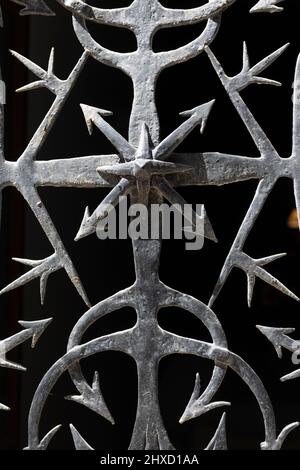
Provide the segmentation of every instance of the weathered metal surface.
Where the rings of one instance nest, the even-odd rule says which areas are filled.
[[[290,424],[278,435],[272,403],[262,381],[245,361],[228,349],[225,333],[212,307],[234,266],[246,272],[248,283],[248,303],[250,308],[256,277],[296,300],[300,299],[265,269],[266,264],[281,258],[283,254],[254,259],[244,252],[244,245],[268,197],[279,178],[288,177],[293,181],[297,209],[300,216],[299,130],[300,122],[300,99],[297,86],[300,79],[300,58],[296,66],[294,104],[293,150],[290,158],[281,158],[239,93],[252,84],[281,85],[275,81],[261,77],[261,73],[285,52],[287,44],[251,67],[246,45],[244,45],[242,72],[233,77],[228,77],[210,47],[218,32],[222,15],[236,0],[212,0],[197,8],[180,10],[164,8],[158,0],[134,0],[127,8],[105,9],[93,7],[80,0],[56,0],[72,14],[75,34],[85,51],[66,80],[60,80],[53,72],[54,52],[51,50],[47,71],[16,52],[11,53],[37,76],[38,80],[17,90],[23,92],[44,86],[55,95],[54,102],[23,153],[16,162],[5,161],[2,142],[0,146],[0,187],[13,186],[22,194],[34,213],[54,250],[45,260],[17,260],[31,267],[27,273],[3,289],[3,293],[23,285],[35,278],[40,278],[41,301],[44,301],[48,276],[58,270],[64,269],[80,295],[90,308],[78,321],[70,335],[66,354],[57,360],[41,380],[33,398],[28,419],[28,449],[45,449],[60,426],[55,427],[42,439],[39,434],[40,418],[51,390],[63,372],[68,372],[79,394],[65,397],[92,410],[113,424],[114,419],[103,398],[97,371],[91,386],[85,379],[80,363],[82,359],[103,351],[121,351],[132,357],[136,362],[138,377],[138,399],[136,419],[129,449],[174,449],[162,420],[158,397],[158,369],[161,358],[174,354],[190,354],[213,361],[214,368],[210,382],[203,391],[198,373],[193,392],[180,421],[181,423],[231,403],[213,400],[229,367],[243,380],[255,396],[263,418],[265,436],[261,449],[280,449],[286,437],[299,423]],[[107,204],[116,205],[120,195],[129,194],[132,202],[142,202],[148,206],[165,198],[170,202],[185,203],[174,187],[193,185],[222,185],[252,179],[259,180],[256,193],[225,262],[208,306],[192,297],[165,286],[159,279],[160,240],[133,240],[136,280],[134,285],[91,307],[73,264],[36,190],[40,186],[58,186],[84,188],[111,187],[111,191],[92,214],[86,209],[76,240],[86,237],[94,232]],[[190,59],[203,52],[207,54],[213,67],[261,155],[257,158],[217,153],[174,154],[176,147],[199,125],[202,133],[214,101],[182,113],[185,122],[161,142],[159,130],[159,119],[155,103],[155,91],[157,78],[163,69]],[[81,105],[89,133],[95,125],[114,145],[117,154],[84,156],[61,160],[37,161],[38,154],[89,56],[104,64],[121,69],[133,80],[134,92],[128,140],[120,135],[106,120],[110,112],[86,105]],[[162,329],[157,322],[158,311],[171,305],[191,312],[204,325],[211,335],[211,343],[178,336]],[[92,39],[87,26],[88,21],[130,29],[137,37],[137,51],[130,53],[119,53],[108,50]],[[203,22],[207,22],[203,32],[191,43],[172,51],[153,53],[152,38],[159,29]],[[137,314],[137,322],[133,328],[97,338],[82,345],[82,336],[94,322],[127,306],[134,308]],[[268,327],[257,327],[273,344],[279,354],[282,346],[293,352],[298,351],[298,343],[286,336],[292,329],[276,329]],[[48,323],[47,319],[36,324],[22,323],[26,330],[2,342],[6,351],[32,336],[35,341]],[[227,449],[225,413],[206,450]],[[281,12],[280,0],[259,0],[250,12]],[[74,426],[70,425],[75,448],[79,450],[91,450],[90,446]],[[45,12],[45,2],[21,0],[28,13]],[[206,237],[217,241],[207,218],[205,228]],[[1,123],[3,127],[3,105],[0,105]],[[296,370],[290,378],[298,376],[300,372]]]

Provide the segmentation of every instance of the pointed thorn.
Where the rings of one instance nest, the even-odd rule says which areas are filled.
[[[196,375],[194,388],[193,393],[191,399],[196,400],[198,397],[199,399],[201,388],[201,380],[200,375],[197,371]]]
[[[296,301],[300,301],[300,299],[296,295],[277,279],[267,271],[262,268],[258,265],[255,271],[255,274],[257,277],[276,289]]]
[[[215,301],[219,295],[232,269],[232,267],[230,264],[229,266],[225,265],[217,281],[215,286],[211,297],[208,304],[209,308],[212,308]]]
[[[280,450],[282,446],[287,437],[292,431],[298,427],[300,423],[299,422],[295,422],[286,426],[281,432],[278,437],[276,441],[278,446]]]
[[[7,368],[19,371],[26,372],[27,369],[21,365],[17,363],[0,358],[0,367]]]
[[[39,80],[23,86],[15,90],[17,94],[18,93],[25,92],[37,89],[44,87],[44,82],[43,80]]]
[[[45,272],[45,273],[41,275],[40,280],[40,293],[41,305],[44,305],[45,297],[46,293],[47,283],[49,277],[49,273],[47,272]]]
[[[76,450],[94,450],[83,438],[77,430],[72,424],[69,425],[71,431],[74,444]]]
[[[243,72],[248,72],[250,69],[250,63],[248,51],[246,42],[244,40],[243,47]]]
[[[142,124],[141,130],[140,139],[137,152],[136,154],[136,158],[150,159],[152,158],[152,154],[151,149],[153,146],[150,131],[148,126],[144,121]]]
[[[268,85],[280,87],[282,86],[282,84],[281,82],[266,78],[262,77],[253,77],[253,81],[255,84],[262,85]]]
[[[224,74],[224,71],[220,63],[208,45],[204,49],[210,60],[214,68],[218,75],[220,75]]]
[[[287,43],[263,59],[253,67],[251,68],[251,72],[253,76],[258,75],[267,68],[281,56],[285,50],[289,47],[290,43]]]
[[[205,450],[227,450],[227,446],[226,427],[226,413],[223,413],[219,424],[215,434],[208,445]]]
[[[4,405],[0,403],[0,410],[3,411],[10,411],[11,409],[5,405]]]
[[[248,307],[251,308],[253,296],[255,283],[256,279],[255,275],[252,273],[248,273],[247,276],[247,281],[248,287],[247,291],[248,291],[247,295]]]
[[[89,207],[86,207],[81,225],[77,234],[74,240],[77,241],[83,238],[89,234],[90,234],[90,231],[88,230],[87,229],[88,222],[90,218],[90,216]]]
[[[282,382],[283,382],[299,378],[300,376],[300,369],[299,369],[295,371],[293,371],[293,372],[281,377],[280,380]]]
[[[20,54],[13,50],[10,50],[10,53],[26,66],[30,71],[38,77],[43,80],[46,79],[46,73],[43,69],[33,62]]]
[[[43,438],[38,447],[41,450],[46,450],[49,444],[53,437],[61,427],[63,425],[58,425],[55,427],[47,433],[45,437]]]
[[[19,258],[13,257],[12,260],[21,264],[32,267],[36,267],[41,265],[45,260],[34,260]]]
[[[54,47],[52,47],[50,53],[48,63],[48,67],[47,72],[49,76],[51,76],[53,75],[54,65]]]
[[[283,382],[295,379],[300,377],[300,369],[297,370],[292,372],[286,375],[281,377],[280,380],[282,382]]]
[[[214,230],[210,221],[207,215],[205,217],[204,228],[205,238],[206,238],[214,242],[214,243],[218,243],[218,239],[215,234]]]
[[[278,254],[262,258],[254,260],[258,266],[264,266],[277,260],[287,256],[287,253],[281,253],[279,254]]]

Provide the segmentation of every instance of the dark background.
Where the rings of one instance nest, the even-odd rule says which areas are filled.
[[[242,61],[242,41],[247,40],[251,63],[255,63],[288,41],[291,47],[263,75],[283,82],[282,88],[252,86],[243,93],[243,97],[281,155],[287,158],[291,153],[292,120],[292,86],[299,45],[300,6],[298,0],[286,0],[284,13],[276,15],[248,15],[255,0],[239,0],[224,14],[221,29],[211,48],[229,75],[240,72]],[[5,369],[0,370],[0,401],[12,407],[11,413],[0,413],[0,447],[4,449],[23,448],[26,444],[26,422],[33,393],[45,372],[65,351],[69,333],[86,308],[64,272],[60,271],[49,278],[45,307],[40,306],[38,280],[1,298],[1,338],[18,332],[17,319],[33,320],[53,316],[54,320],[33,351],[28,343],[10,354],[10,359],[21,361],[28,369],[26,375]],[[67,76],[82,52],[72,29],[70,14],[51,0],[48,5],[58,14],[54,18],[18,17],[19,6],[3,1],[5,28],[1,33],[1,66],[8,90],[6,113],[6,158],[16,160],[53,101],[51,94],[45,90],[16,95],[12,91],[32,79],[23,66],[7,52],[8,48],[16,49],[44,68],[47,64],[50,48],[55,45],[55,73],[63,79]],[[244,358],[263,380],[273,402],[279,433],[285,425],[300,419],[299,404],[299,379],[281,384],[278,378],[294,369],[290,353],[284,351],[284,358],[279,360],[271,344],[256,330],[255,325],[300,328],[300,305],[257,280],[251,311],[246,305],[246,278],[243,272],[234,269],[214,307],[227,336],[230,349]],[[73,449],[73,443],[67,426],[71,421],[92,446],[98,449],[120,449],[128,447],[134,422],[136,405],[136,372],[134,362],[124,354],[106,353],[83,362],[87,377],[91,382],[94,370],[99,370],[103,394],[117,425],[112,426],[100,417],[75,403],[64,400],[64,396],[76,392],[67,374],[60,380],[48,399],[41,425],[41,436],[60,423],[64,425],[50,444],[50,449]],[[206,56],[202,55],[193,60],[164,71],[158,81],[157,100],[163,138],[181,123],[178,113],[216,97],[217,101],[210,118],[204,136],[199,137],[198,129],[182,144],[180,150],[193,152],[216,151],[258,157],[258,152],[215,74]],[[164,242],[161,260],[161,279],[168,285],[191,295],[207,303],[226,256],[254,194],[256,181],[215,188],[186,188],[179,190],[188,202],[204,203],[218,238],[219,244],[208,242],[200,252],[185,252],[183,241]],[[135,281],[130,241],[99,241],[95,235],[74,243],[85,207],[95,208],[107,190],[47,189],[39,191],[79,273],[93,305]],[[90,59],[39,156],[40,160],[115,152],[98,129],[89,137],[79,106],[81,102],[113,111],[112,125],[126,136],[133,93],[130,79],[120,72]],[[199,449],[205,447],[214,433],[223,410],[218,409],[184,425],[177,423],[192,393],[196,371],[200,371],[203,388],[211,377],[212,364],[189,356],[163,359],[160,369],[160,398],[163,417],[172,442],[179,449]],[[299,296],[300,238],[298,231],[287,228],[287,219],[294,206],[292,183],[288,180],[280,180],[259,217],[246,246],[246,252],[255,258],[287,251],[288,256],[267,268]],[[14,189],[5,189],[4,194],[1,240],[1,288],[24,272],[24,268],[10,261],[12,256],[38,259],[51,255],[52,249],[37,222]],[[229,370],[224,383],[215,399],[232,401],[232,406],[227,411],[228,444],[231,449],[256,449],[264,439],[262,419],[255,399],[239,377]],[[165,309],[159,316],[159,323],[172,332],[209,341],[209,336],[201,324],[186,312],[175,309]],[[106,47],[122,51],[135,50],[135,39],[129,31],[91,24],[92,35]],[[196,37],[204,27],[200,25],[159,31],[154,42],[154,50],[168,50],[184,44]],[[122,315],[110,315],[89,329],[86,339],[133,326],[137,316],[129,310]],[[204,3],[197,0],[163,0],[167,7],[188,8]],[[283,445],[285,449],[300,449],[300,430],[295,430]],[[101,7],[123,6],[131,1],[102,1]]]

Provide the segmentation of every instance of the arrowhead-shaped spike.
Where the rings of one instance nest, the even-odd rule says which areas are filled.
[[[80,404],[85,406],[95,412],[114,425],[115,423],[114,419],[109,411],[102,394],[99,382],[99,377],[98,372],[95,372],[93,380],[92,387],[88,387],[83,394],[79,395],[70,395],[65,397],[66,400],[74,401]]]
[[[51,255],[51,256],[45,259],[41,260],[33,260],[18,258],[12,258],[13,260],[27,266],[33,267],[28,271],[20,277],[7,286],[1,290],[0,295],[8,292],[16,288],[24,285],[28,282],[36,278],[40,277],[40,286],[42,301],[44,293],[43,291],[46,286],[45,282],[49,274],[54,271],[55,263],[55,255]]]
[[[88,128],[89,133],[91,134],[93,129],[93,123],[95,119],[98,115],[105,117],[106,116],[111,116],[113,113],[109,111],[83,104],[80,104],[80,106],[84,115],[85,120]]]
[[[69,424],[72,435],[74,444],[76,450],[94,450],[83,438],[77,430],[73,425],[74,424]]]
[[[256,327],[273,345],[276,351],[279,358],[281,359],[282,357],[282,346],[281,342],[284,335],[287,335],[292,333],[296,330],[293,328],[278,328],[268,327],[257,325]]]
[[[214,409],[224,406],[229,406],[232,405],[228,402],[223,401],[210,403],[203,403],[200,396],[201,386],[201,382],[199,373],[197,372],[195,382],[194,389],[189,402],[182,416],[179,421],[180,424],[196,418]]]
[[[52,321],[54,319],[50,318],[49,319],[34,321],[20,321],[18,322],[23,328],[27,329],[32,330],[33,335],[32,338],[32,345],[31,343],[32,348],[34,348],[38,340],[48,326]]]
[[[281,2],[284,0],[259,0],[257,4],[255,4],[255,6],[251,8],[250,13],[278,13],[282,11],[283,11],[283,7],[279,7],[275,5]]]
[[[200,132],[203,133],[204,132],[209,115],[215,103],[215,100],[213,100],[209,102],[194,108],[180,113],[180,116],[187,117],[198,116],[199,120],[200,123],[201,121],[201,125]]]

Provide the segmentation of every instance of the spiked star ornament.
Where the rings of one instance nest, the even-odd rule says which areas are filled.
[[[108,124],[103,118],[112,114],[108,111],[85,105],[81,106],[89,132],[91,133],[93,124],[97,126],[111,142],[119,153],[121,163],[110,166],[102,166],[96,169],[101,176],[119,176],[119,182],[90,216],[89,208],[86,208],[83,220],[75,239],[76,241],[95,232],[98,222],[105,217],[118,204],[120,197],[129,194],[135,186],[138,192],[138,201],[142,204],[148,206],[150,190],[154,188],[171,203],[182,206],[186,203],[176,191],[171,187],[166,178],[169,175],[178,175],[192,171],[193,167],[186,165],[165,161],[188,135],[199,125],[202,134],[204,131],[208,117],[215,101],[213,101],[180,114],[189,119],[155,147],[152,142],[149,128],[145,122],[141,127],[140,137],[137,148],[133,146]],[[210,223],[206,216],[205,225],[205,236],[212,240],[217,241]],[[193,212],[191,221],[192,227],[198,226],[195,222],[199,216]]]
[[[259,184],[252,204],[242,224],[226,260],[209,302],[209,306],[212,307],[234,266],[246,272],[248,284],[248,306],[251,306],[255,281],[257,277],[261,279],[295,300],[299,301],[298,297],[262,267],[286,255],[284,254],[275,255],[256,260],[244,253],[243,246],[256,220],[258,214],[263,207],[277,180],[281,177],[290,176],[294,182],[296,203],[298,208],[298,197],[297,186],[298,176],[295,170],[296,166],[294,162],[297,158],[298,143],[297,130],[299,123],[298,105],[299,99],[298,95],[294,94],[294,123],[293,156],[289,159],[282,159],[257,122],[240,95],[240,91],[252,84],[281,85],[278,81],[257,76],[276,60],[287,49],[288,44],[284,45],[251,68],[246,44],[244,42],[243,55],[243,67],[240,73],[234,77],[227,77],[221,65],[210,49],[205,49],[213,66],[237,111],[242,119],[257,147],[262,157],[256,160],[270,167],[270,171],[263,175]],[[299,58],[296,68],[296,84],[299,76]]]

